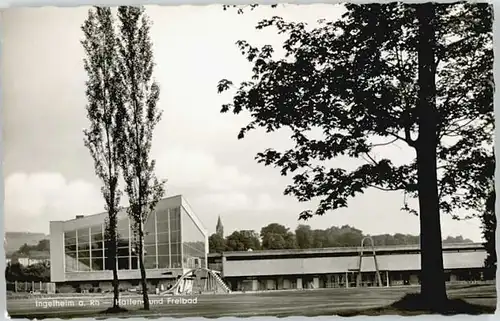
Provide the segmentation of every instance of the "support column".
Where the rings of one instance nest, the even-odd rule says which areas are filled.
[[[258,286],[259,288],[259,284],[257,279],[253,279],[255,280],[252,280],[252,286],[251,290],[253,291],[257,291],[259,290]]]
[[[128,217],[128,237],[129,235],[128,242],[128,258],[129,270],[131,269],[132,265],[132,239],[133,231],[131,227],[130,217]],[[137,248],[135,245],[134,248]],[[118,262],[118,259],[115,260]],[[138,254],[134,252],[136,255]]]
[[[345,287],[348,288],[349,286],[348,272],[345,272]]]
[[[390,285],[389,272],[390,271],[386,270],[386,286],[389,287]]]
[[[167,225],[168,235],[169,257],[169,268],[173,268],[172,265],[172,246],[171,237],[170,220],[171,216],[170,215],[170,209],[167,209]]]
[[[314,277],[313,280],[313,288],[316,289],[320,287],[319,281],[319,277]]]
[[[158,235],[157,222],[157,218],[156,211],[155,211],[151,214],[155,215],[153,216],[154,220],[154,224],[155,242],[155,267],[156,269],[160,268],[159,266],[158,247]]]

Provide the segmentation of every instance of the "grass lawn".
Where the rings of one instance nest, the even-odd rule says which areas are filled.
[[[100,298],[90,296],[86,298],[78,297],[67,298],[74,301],[73,306],[44,307],[39,303],[44,300],[65,300],[60,297],[49,298],[7,299],[7,311],[12,318],[76,318],[89,317],[101,319],[109,317],[201,317],[212,318],[230,316],[240,317],[257,316],[275,316],[279,317],[300,316],[339,315],[345,316],[362,315],[384,315],[388,314],[411,315],[432,313],[419,307],[418,293],[419,287],[387,287],[382,288],[362,288],[305,290],[221,295],[201,295],[187,298],[196,298],[196,304],[178,304],[172,300],[180,297],[150,295],[150,299],[157,300],[148,311],[141,310],[141,304],[123,306],[128,312],[113,314],[104,313],[111,305],[112,295],[104,296]],[[496,285],[469,285],[467,286],[452,286],[448,288],[449,306],[442,310],[433,313],[449,314],[493,314],[496,306]],[[139,295],[135,299],[142,299]]]

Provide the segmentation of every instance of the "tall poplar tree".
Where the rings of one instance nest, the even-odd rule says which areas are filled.
[[[81,42],[85,51],[84,67],[88,76],[86,94],[88,102],[86,107],[87,117],[90,122],[89,127],[84,130],[84,142],[94,161],[96,174],[102,182],[101,190],[105,203],[105,208],[108,214],[106,222],[105,237],[102,245],[107,248],[106,254],[108,257],[105,265],[110,265],[113,272],[113,304],[112,311],[120,311],[119,302],[119,284],[116,261],[117,239],[117,215],[120,209],[120,201],[121,193],[118,182],[120,174],[120,156],[123,152],[122,140],[124,113],[121,97],[121,85],[122,81],[118,67],[117,55],[117,41],[114,29],[112,13],[109,7],[96,7],[89,10],[87,19],[82,26],[85,38]]]
[[[442,310],[447,304],[442,252],[440,214],[447,214],[455,218],[465,218],[457,212],[465,210],[468,216],[482,215],[490,186],[484,182],[492,177],[485,174],[492,154],[494,125],[493,100],[492,6],[486,3],[424,4],[383,4],[343,5],[347,12],[337,21],[319,21],[317,28],[298,22],[288,22],[277,16],[260,22],[256,29],[272,27],[288,37],[283,44],[285,57],[276,57],[273,46],[267,45],[257,48],[243,40],[236,42],[244,56],[253,64],[253,77],[237,86],[232,102],[223,106],[221,111],[239,113],[246,110],[251,116],[251,122],[241,130],[237,138],[244,138],[248,132],[259,127],[270,133],[286,127],[295,146],[285,151],[278,151],[270,148],[256,155],[258,162],[281,169],[281,175],[293,174],[293,183],[286,187],[285,194],[293,195],[300,201],[320,200],[317,209],[302,212],[299,217],[305,219],[347,206],[349,199],[371,188],[387,191],[402,191],[405,197],[403,209],[420,216],[421,268],[421,300],[430,309]],[[405,143],[416,156],[409,164],[395,164],[381,148],[398,142]],[[365,160],[364,164],[353,170],[332,167],[331,160],[341,156]],[[218,92],[225,91],[233,85],[230,80],[220,80]],[[406,201],[407,197],[419,199],[418,210]]]
[[[148,217],[154,210],[158,202],[164,195],[164,181],[159,181],[155,175],[155,161],[151,159],[150,154],[154,129],[160,120],[162,112],[156,106],[159,96],[159,87],[153,79],[153,72],[154,66],[152,44],[149,36],[150,22],[142,7],[122,6],[118,8],[120,48],[120,69],[124,79],[124,97],[126,112],[126,119],[123,134],[125,150],[121,155],[121,165],[126,186],[125,190],[129,199],[128,213],[133,223],[132,229],[135,237],[134,241],[139,262],[144,305],[144,309],[149,310],[148,292],[144,262],[144,225]]]

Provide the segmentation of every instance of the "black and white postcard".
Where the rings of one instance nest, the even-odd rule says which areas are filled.
[[[497,303],[496,284],[493,35],[493,4],[474,2],[440,3],[344,3],[331,4],[219,5],[9,8],[2,11],[1,28],[2,49],[1,62],[5,233],[7,312],[11,318],[49,318],[317,316],[456,314],[493,314]]]

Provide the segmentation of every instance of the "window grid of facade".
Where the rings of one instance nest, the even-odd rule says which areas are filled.
[[[183,266],[188,268],[205,267],[205,238],[203,233],[194,222],[185,210],[181,208],[182,222],[182,246]]]
[[[154,217],[155,239],[155,254],[156,252],[155,259],[155,265],[157,269],[159,265],[158,258],[158,237],[157,232],[158,234],[157,223],[157,216],[155,211],[154,213]]]
[[[205,239],[203,234],[183,208],[179,207],[152,212],[144,226],[144,263],[146,269],[183,268],[190,268],[198,266],[205,266]],[[64,232],[65,272],[81,272],[111,270],[110,258],[105,238],[106,232],[104,223]],[[139,268],[138,258],[135,254],[135,241],[130,219],[126,217],[117,221],[117,242],[116,265],[119,270],[134,270]]]

